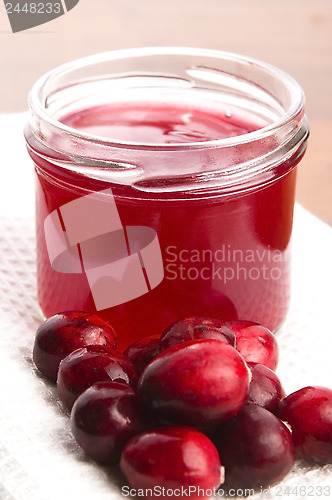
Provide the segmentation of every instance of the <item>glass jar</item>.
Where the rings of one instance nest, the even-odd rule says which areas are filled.
[[[275,331],[286,316],[290,295],[290,249],[297,164],[305,152],[308,128],[304,112],[304,97],[300,86],[288,75],[268,64],[238,55],[210,50],[162,47],[114,51],[89,57],[58,67],[38,80],[30,92],[30,120],[25,132],[29,153],[35,164],[36,178],[37,272],[39,304],[45,317],[64,310],[93,311],[110,320],[118,333],[121,349],[140,337],[161,333],[169,323],[186,316],[208,316],[227,320],[239,318],[256,321]]]

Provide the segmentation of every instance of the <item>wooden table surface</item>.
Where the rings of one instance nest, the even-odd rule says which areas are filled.
[[[307,109],[311,132],[307,153],[299,168],[297,198],[301,204],[326,222],[332,225],[332,17],[332,0],[80,0],[76,7],[66,14],[44,25],[19,33],[12,34],[3,1],[0,5],[0,112],[19,112],[27,109],[26,99],[30,87],[40,75],[57,65],[79,57],[113,49],[143,46],[172,45],[210,48],[235,52],[260,59],[280,67],[298,80],[306,93]]]

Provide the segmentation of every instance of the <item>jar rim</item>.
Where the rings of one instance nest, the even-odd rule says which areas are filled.
[[[279,129],[293,121],[299,114],[303,113],[305,100],[303,90],[296,80],[287,73],[277,67],[254,58],[247,57],[230,52],[208,49],[185,47],[162,46],[160,47],[142,47],[114,50],[88,56],[71,61],[56,67],[39,78],[33,86],[29,94],[29,105],[31,114],[49,125],[56,131],[82,140],[105,146],[114,145],[119,148],[159,150],[178,150],[183,151],[197,149],[230,147],[234,145],[260,140],[276,133]],[[163,56],[198,56],[220,60],[226,60],[253,67],[258,70],[267,72],[272,75],[287,88],[290,96],[290,105],[280,118],[255,130],[236,136],[204,141],[157,143],[126,141],[115,140],[111,138],[87,133],[69,126],[58,120],[49,113],[46,104],[46,99],[42,99],[42,92],[46,85],[56,78],[70,73],[74,70],[86,68],[93,65],[114,61],[121,59],[145,57],[158,55]]]

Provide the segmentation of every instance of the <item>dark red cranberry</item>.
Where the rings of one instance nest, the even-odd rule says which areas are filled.
[[[129,439],[148,428],[149,423],[143,403],[133,388],[125,384],[117,382],[97,382],[80,395],[73,406],[71,414],[71,427],[75,439],[89,457],[98,462],[104,464],[114,465],[119,462],[122,449]]]
[[[245,321],[242,322],[238,320],[233,322],[234,321],[227,322],[228,326],[233,329],[236,337],[236,348],[247,362],[254,362],[262,364],[275,371],[278,363],[279,351],[276,339],[272,332],[267,328],[256,323]],[[243,323],[243,327],[241,329],[241,323]]]
[[[293,438],[297,455],[311,461],[322,463],[332,463],[332,390],[326,387],[318,386],[307,386],[289,395],[281,402],[280,409],[280,417],[284,420],[291,426]]]
[[[37,330],[33,351],[33,360],[40,372],[50,379],[55,382],[57,377],[58,368],[61,360],[71,352],[79,348],[91,345],[98,345],[102,346],[107,350],[116,348],[117,342],[116,334],[112,326],[104,320],[95,315],[84,312],[76,311],[69,311],[54,315],[46,320]]]
[[[58,395],[60,400],[67,409],[71,410],[72,406],[79,395],[95,383],[101,381],[113,381],[136,386],[137,380],[137,374],[135,369],[129,359],[120,352],[115,350],[106,353],[98,346],[89,346],[74,351],[61,361],[58,372],[57,385]]]
[[[123,451],[121,458],[120,466],[131,488],[146,491],[151,490],[157,493],[164,488],[168,496],[188,496],[196,498],[213,495],[213,491],[219,487],[223,480],[223,470],[217,450],[208,437],[199,431],[188,427],[176,427],[156,429],[140,434],[128,442]]]
[[[214,339],[200,339],[177,344],[167,349],[152,360],[142,373],[138,383],[138,391],[148,406],[161,418],[179,424],[201,426],[220,423],[236,414],[245,402],[248,393],[249,377],[249,369],[240,354],[228,344]]]
[[[277,484],[290,472],[294,464],[294,447],[290,430],[285,424],[269,411],[255,404],[247,403],[236,416],[221,425],[215,432],[213,440],[220,454],[225,470],[225,489],[254,489],[258,490]]]
[[[161,343],[163,350],[173,345],[190,340],[199,339],[215,339],[229,344],[234,347],[235,343],[235,334],[225,323],[218,319],[201,317],[189,317],[175,322],[164,330],[161,336]]]
[[[125,349],[124,353],[130,360],[138,373],[141,373],[147,364],[161,352],[161,345],[159,336],[153,335],[154,336],[149,336],[132,343]]]
[[[280,402],[286,395],[280,380],[274,371],[264,365],[257,363],[247,363],[251,371],[252,376],[250,381],[247,401],[263,407],[275,414],[278,415]]]

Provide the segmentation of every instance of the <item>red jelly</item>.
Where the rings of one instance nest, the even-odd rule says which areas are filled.
[[[296,167],[305,150],[308,131],[303,108],[303,92],[291,77],[268,65],[231,54],[195,49],[153,48],[118,51],[91,57],[55,69],[36,83],[30,95],[31,120],[26,129],[28,148],[36,167],[38,297],[44,315],[49,316],[61,310],[76,309],[95,312],[111,321],[119,336],[119,347],[123,348],[140,338],[161,333],[167,325],[181,317],[208,316],[227,321],[245,317],[275,330],[285,317],[289,300],[290,250]]]

